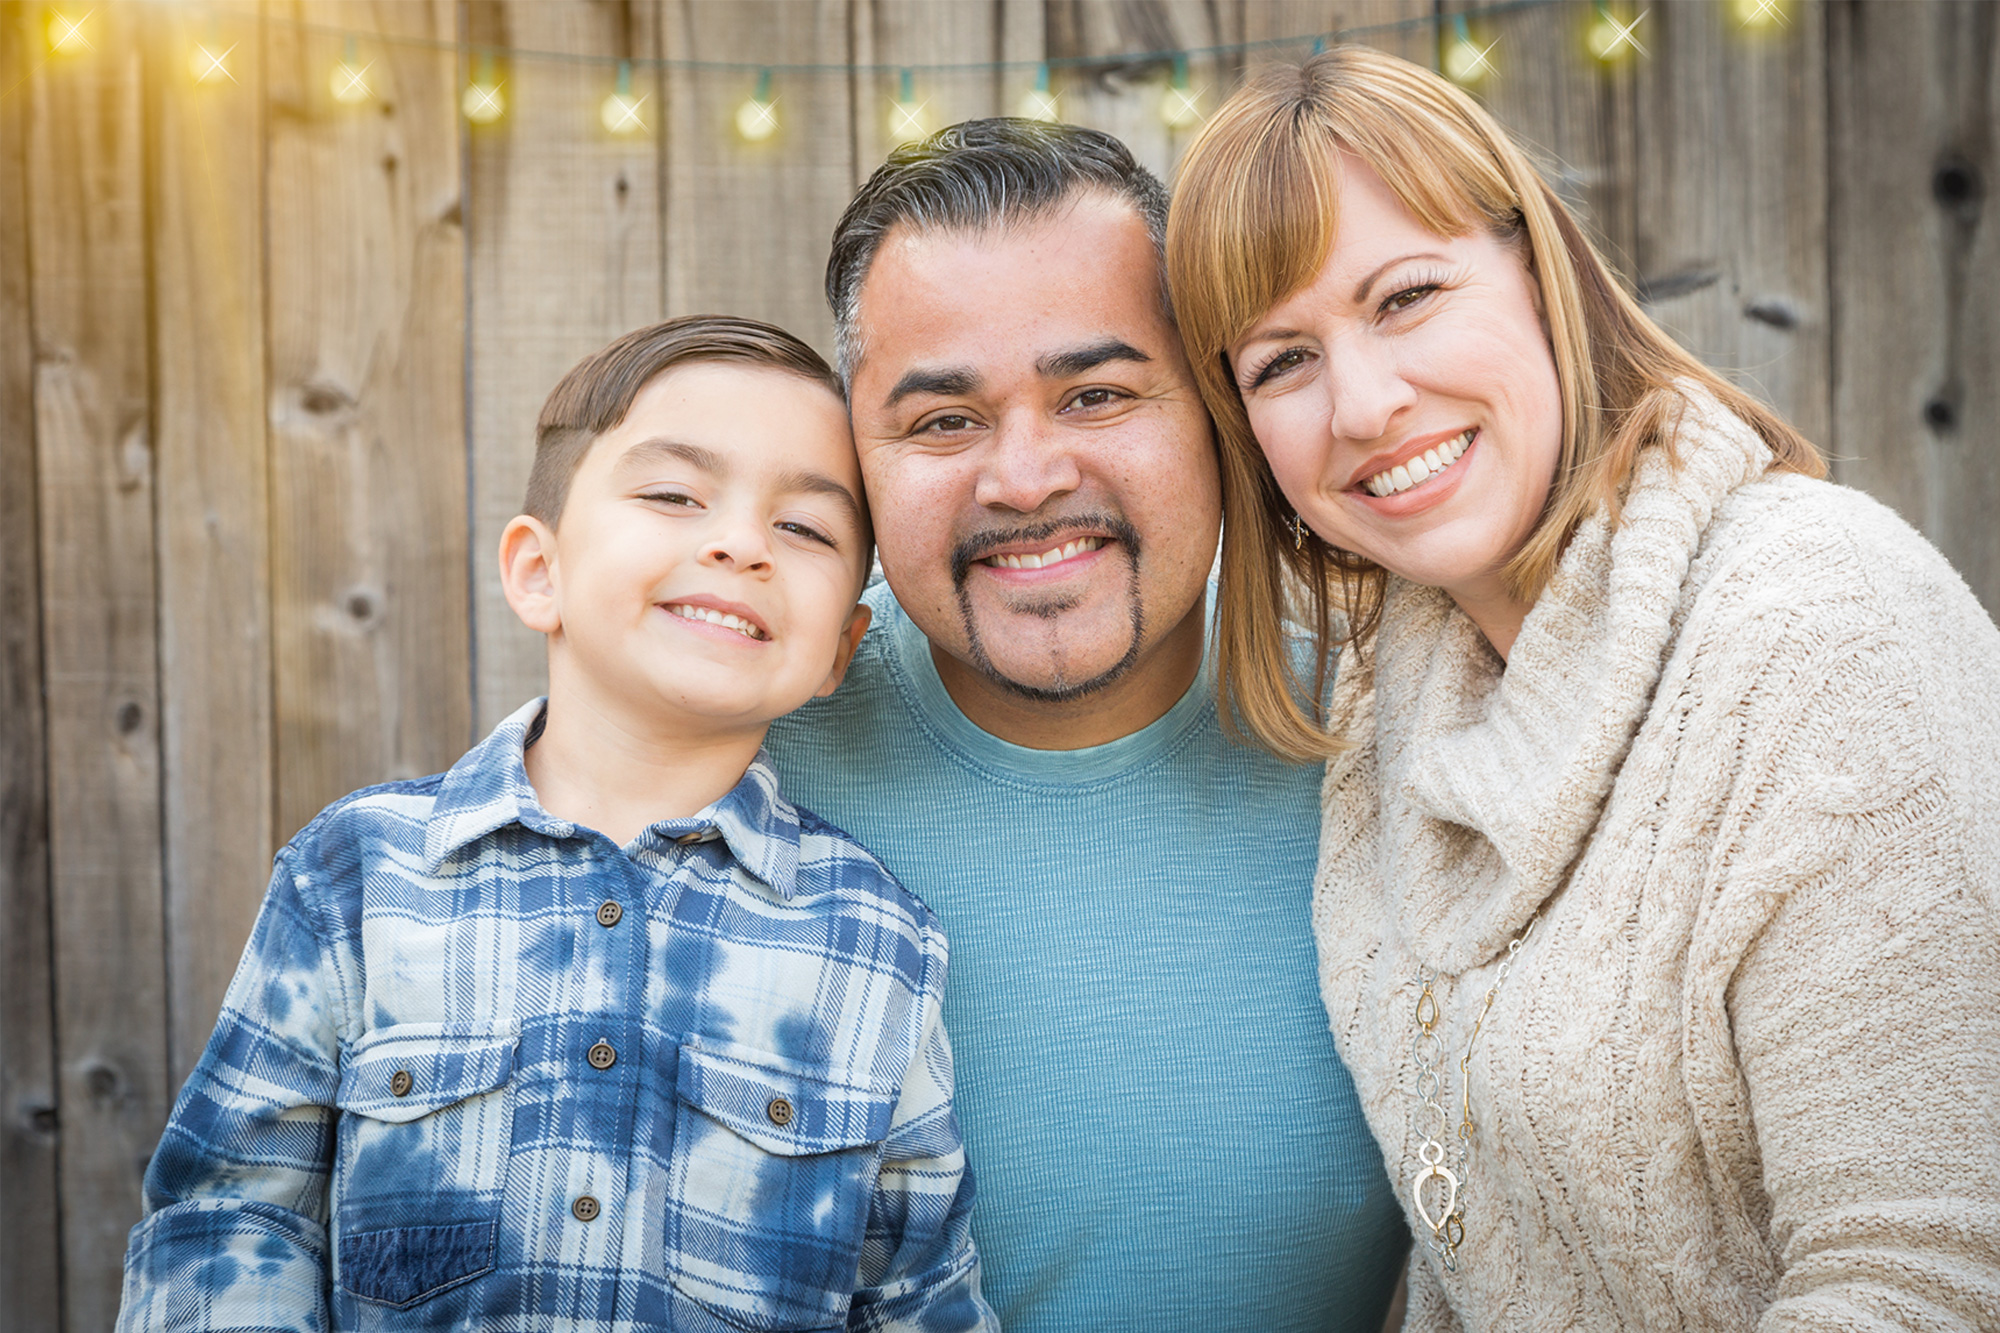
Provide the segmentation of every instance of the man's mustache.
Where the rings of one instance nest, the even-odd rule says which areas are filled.
[[[1122,517],[1102,512],[1087,512],[1053,517],[1031,524],[1007,528],[989,528],[966,536],[955,544],[951,553],[951,574],[954,586],[962,588],[973,564],[995,549],[1012,543],[1050,541],[1065,534],[1103,533],[1127,548],[1130,559],[1136,564],[1140,554],[1141,540],[1137,530]]]

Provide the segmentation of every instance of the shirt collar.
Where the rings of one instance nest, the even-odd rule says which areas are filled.
[[[428,869],[435,874],[447,858],[473,841],[515,822],[554,840],[576,836],[582,831],[573,822],[556,818],[541,807],[525,771],[523,752],[541,734],[546,700],[539,697],[512,713],[444,775],[425,831],[425,856]],[[718,834],[740,865],[788,902],[796,890],[800,827],[797,810],[780,796],[776,774],[762,749],[730,792],[691,817],[658,821],[634,840],[664,843],[699,842]]]

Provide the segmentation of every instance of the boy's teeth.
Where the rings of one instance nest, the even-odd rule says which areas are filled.
[[[750,622],[732,614],[701,606],[677,603],[668,605],[667,611],[681,618],[702,621],[734,630],[756,640],[763,640],[768,637],[766,633]]]
[[[1073,540],[1063,545],[1038,554],[1020,554],[996,555],[988,558],[988,563],[995,567],[1013,569],[1037,569],[1067,560],[1085,552],[1101,548],[1105,539],[1098,537],[1086,537]]]
[[[1444,444],[1427,450],[1417,457],[1365,479],[1361,485],[1371,494],[1382,498],[1403,491],[1420,484],[1455,463],[1471,442],[1476,432],[1475,428],[1466,431]]]

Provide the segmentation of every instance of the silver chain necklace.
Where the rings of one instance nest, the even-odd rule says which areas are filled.
[[[1445,1094],[1445,1045],[1437,1030],[1441,1015],[1433,987],[1439,976],[1433,968],[1422,968],[1418,978],[1422,990],[1415,1009],[1419,1030],[1413,1042],[1413,1057],[1418,1068],[1413,1129],[1420,1138],[1418,1156],[1422,1165],[1411,1184],[1411,1196],[1416,1213],[1430,1233],[1425,1242],[1448,1272],[1456,1273],[1456,1254],[1464,1238],[1464,1219],[1470,1159],[1475,1130],[1470,1107],[1469,1078],[1470,1061],[1485,1020],[1522,947],[1539,922],[1539,912],[1510,944],[1486,995],[1459,1062],[1462,1112],[1456,1133],[1452,1132],[1450,1117],[1439,1095]],[[1439,1195],[1437,1211],[1433,1212],[1427,1200]]]

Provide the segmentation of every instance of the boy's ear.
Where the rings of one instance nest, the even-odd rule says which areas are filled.
[[[867,605],[857,603],[842,631],[837,644],[835,660],[827,678],[814,697],[825,697],[833,693],[843,680],[849,665],[872,620],[872,611]]]
[[[515,614],[528,628],[547,635],[562,628],[556,580],[556,545],[554,532],[538,518],[520,514],[508,523],[501,536],[498,553],[500,576],[505,597]]]

